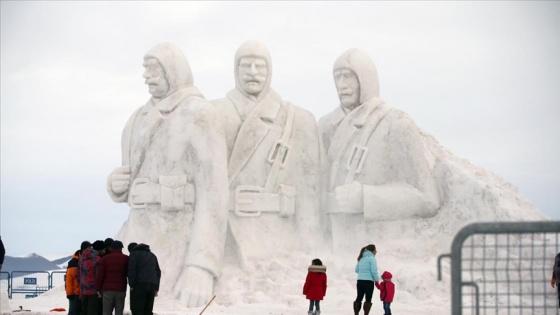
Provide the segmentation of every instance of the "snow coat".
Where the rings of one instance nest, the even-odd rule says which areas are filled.
[[[380,300],[384,302],[391,303],[392,303],[394,297],[395,291],[395,286],[393,282],[391,280],[392,276],[389,272],[385,271],[382,275],[383,282],[379,283],[380,282],[376,282],[375,285],[378,289],[380,292]]]
[[[366,249],[363,253],[362,257],[358,262],[355,268],[355,272],[359,275],[357,280],[363,280],[374,281],[376,282],[380,280],[378,275],[377,262],[374,254]]]
[[[310,300],[323,300],[323,298],[326,294],[327,284],[327,277],[326,272],[322,271],[315,271],[318,270],[311,267],[318,267],[316,266],[310,266],[303,288],[303,294],[307,296],[305,297]]]
[[[90,247],[83,251],[79,258],[78,265],[79,279],[80,291],[80,295],[95,295],[97,292],[95,288],[95,282],[99,264],[101,259],[97,251]]]
[[[95,287],[97,291],[126,291],[127,287],[127,273],[129,256],[122,253],[122,249],[112,249],[109,253],[102,258],[100,262],[96,278],[96,283]]]

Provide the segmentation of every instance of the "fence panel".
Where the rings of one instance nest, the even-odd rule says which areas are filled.
[[[49,290],[50,276],[49,272],[43,271],[15,271],[11,272],[12,278],[11,299],[22,298],[31,298],[36,297],[41,294]]]
[[[541,314],[559,314],[558,291],[550,285],[555,256],[560,250],[560,222],[501,222],[497,223],[478,223],[469,225],[459,231],[453,242],[451,255],[441,255],[451,257],[452,315],[471,314],[482,315],[491,314],[526,315]]]
[[[50,289],[61,286],[61,285],[65,285],[66,277],[66,271],[52,271],[51,274],[50,280],[51,279],[49,290]]]

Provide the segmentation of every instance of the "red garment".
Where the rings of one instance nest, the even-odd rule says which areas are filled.
[[[80,295],[95,295],[96,293],[95,286],[96,274],[98,270],[98,265],[101,259],[97,251],[91,248],[86,248],[82,253],[79,258],[78,265],[79,282],[80,288]]]
[[[305,294],[307,299],[312,300],[322,300],[326,294],[327,282],[327,277],[326,273],[322,272],[308,272],[305,283],[303,289],[303,294]]]
[[[123,254],[121,249],[112,249],[111,252],[103,257],[100,262],[96,277],[95,288],[98,291],[126,291],[127,287],[127,276],[129,256]]]
[[[378,289],[379,289],[380,293],[380,300],[384,302],[391,303],[393,300],[395,292],[395,286],[393,282],[388,279],[387,279],[380,283],[376,282],[375,284]]]

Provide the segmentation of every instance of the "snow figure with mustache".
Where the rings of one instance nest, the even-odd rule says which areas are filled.
[[[189,64],[183,53],[175,45],[164,43],[157,45],[146,53],[143,64],[145,70],[143,75],[151,96],[147,103],[134,112],[124,129],[122,139],[122,166],[115,169],[109,176],[107,186],[108,193],[114,202],[126,202],[131,207],[129,217],[116,237],[126,243],[134,242],[149,244],[151,249],[160,259],[162,272],[161,287],[162,295],[174,297],[190,307],[202,306],[213,296],[214,283],[221,271],[227,225],[226,205],[227,201],[227,167],[225,138],[214,109],[193,84],[193,78]]]
[[[290,256],[307,251],[318,234],[319,221],[318,206],[320,160],[318,130],[314,116],[309,112],[282,99],[271,87],[272,64],[269,52],[263,44],[257,41],[248,41],[239,46],[234,59],[234,68],[236,88],[227,93],[226,97],[212,102],[220,113],[225,130],[228,156],[229,194],[228,213],[228,239],[226,243],[226,252],[234,265],[249,269],[290,264]]]

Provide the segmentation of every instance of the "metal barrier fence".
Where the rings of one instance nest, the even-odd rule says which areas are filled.
[[[7,291],[9,299],[21,297],[26,298],[33,298],[53,288],[65,284],[66,272],[64,271],[54,271],[50,272],[42,271],[12,271],[11,273],[5,272],[0,272],[0,291]]]
[[[560,222],[550,222],[506,222],[470,224],[459,231],[453,240],[451,254],[441,255],[438,259],[438,280],[441,280],[441,259],[451,257],[452,315],[474,314],[478,315],[495,314],[515,315],[520,314],[560,314],[558,290],[550,285],[556,253],[560,252]]]

